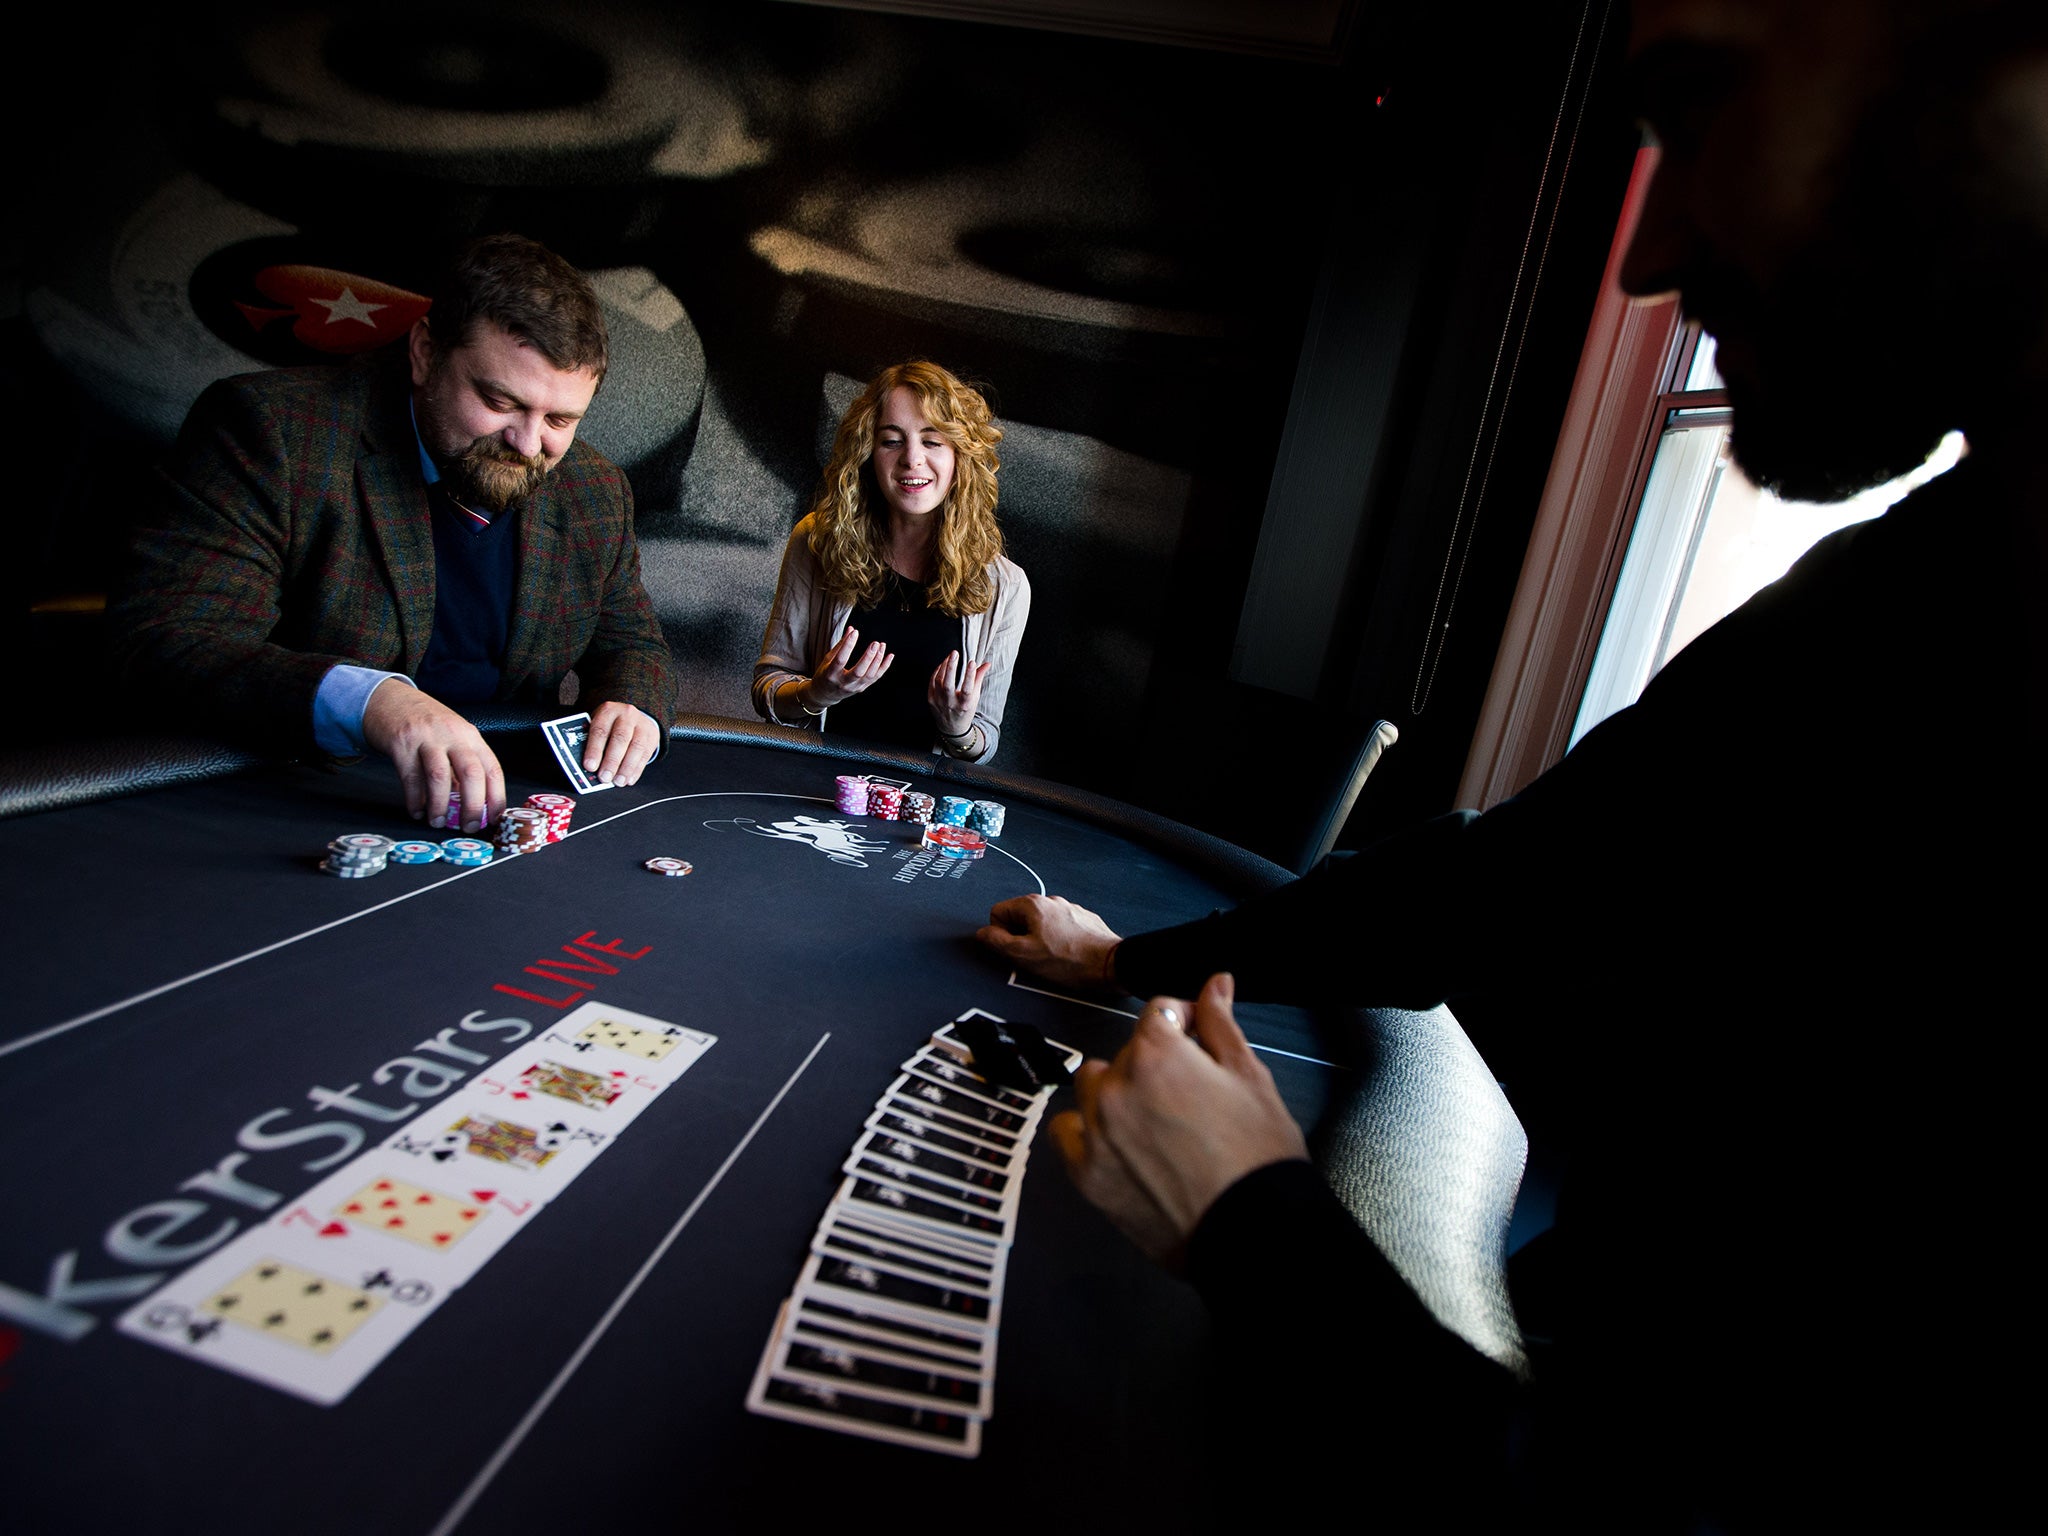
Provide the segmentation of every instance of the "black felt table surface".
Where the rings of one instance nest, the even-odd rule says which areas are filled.
[[[1125,932],[1198,916],[1229,899],[1187,868],[1076,815],[1014,802],[991,853],[964,865],[920,853],[914,829],[833,811],[834,759],[745,744],[679,741],[639,786],[583,797],[565,843],[468,874],[437,863],[346,882],[315,871],[327,839],[348,831],[412,837],[389,767],[280,768],[0,823],[11,963],[0,1041],[0,1145],[6,1152],[0,1284],[36,1298],[59,1271],[84,1288],[73,1340],[22,1327],[0,1391],[0,1450],[13,1529],[263,1531],[900,1528],[930,1514],[994,1529],[1204,1524],[1207,1465],[1228,1440],[1198,1409],[1208,1361],[1201,1308],[1187,1288],[1149,1265],[1075,1195],[1043,1134],[1029,1164],[1000,1323],[994,1410],[978,1460],[962,1461],[757,1417],[742,1407],[752,1373],[865,1117],[904,1060],[944,1021],[975,1006],[1100,1054],[1115,1050],[1127,1018],[1024,988],[970,936],[996,899],[1043,888],[1084,902]],[[718,1044],[338,1405],[324,1408],[130,1338],[112,1326],[150,1270],[109,1255],[107,1232],[152,1202],[207,1200],[183,1238],[263,1214],[180,1186],[238,1149],[238,1133],[258,1116],[272,1133],[334,1117],[307,1093],[350,1088],[390,1106],[405,1101],[372,1081],[376,1068],[478,1011],[544,1024],[588,997],[716,1035]],[[1313,1018],[1253,1007],[1242,1015],[1297,1115],[1313,1123],[1334,1081]],[[301,1167],[332,1140],[250,1154],[239,1175],[291,1199],[322,1177]],[[543,965],[580,939],[646,953],[605,975]],[[560,785],[527,760],[513,764],[512,798]],[[641,867],[655,854],[688,859],[695,873],[666,879]],[[835,820],[861,842],[818,846]]]

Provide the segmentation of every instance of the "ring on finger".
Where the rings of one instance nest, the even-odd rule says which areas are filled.
[[[1183,1026],[1177,1011],[1169,1005],[1155,1004],[1148,1003],[1144,1011],[1148,1013],[1157,1013],[1170,1025],[1177,1030],[1181,1030]]]

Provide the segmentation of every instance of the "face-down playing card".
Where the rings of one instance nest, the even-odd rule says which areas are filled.
[[[911,1404],[848,1384],[835,1384],[820,1378],[776,1374],[775,1364],[782,1352],[789,1307],[786,1303],[748,1393],[747,1406],[756,1413],[883,1441],[965,1457],[979,1454],[981,1419],[973,1414]]]

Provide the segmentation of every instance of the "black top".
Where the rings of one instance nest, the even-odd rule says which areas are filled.
[[[451,704],[477,703],[495,699],[499,690],[517,571],[517,518],[508,510],[481,528],[437,485],[429,488],[434,543],[436,600],[430,640],[415,682],[433,697]]]
[[[2020,1322],[2001,1310],[1991,1254],[2032,1202],[2029,1038],[2040,1009],[2040,818],[2026,798],[2042,725],[2026,624],[2038,621],[2042,557],[2023,508],[1964,463],[1879,519],[1844,529],[1671,660],[1634,706],[1605,721],[1526,791],[1483,815],[1450,815],[1398,835],[1228,914],[1124,940],[1116,976],[1138,994],[1192,995],[1211,971],[1231,969],[1241,997],[1421,1006],[1449,998],[1532,1133],[1570,1159],[1549,1246],[1549,1360],[1537,1360],[1539,1479],[1571,1517],[1554,1528],[1868,1528],[1855,1512],[1918,1527],[1980,1524],[1950,1503],[2022,1496],[1971,1462],[1999,1464],[2005,1339]],[[1306,1168],[1254,1176],[1215,1203],[1194,1239],[1189,1267],[1268,1402],[1301,1402],[1306,1361],[1327,1381],[1359,1385],[1330,1435],[1355,1446],[1395,1432],[1369,1410],[1385,1403],[1441,1429],[1435,1475],[1471,1488],[1506,1432],[1481,1360],[1412,1305],[1391,1303],[1384,1265]]]
[[[895,659],[879,683],[831,708],[827,723],[830,731],[893,745],[928,751],[936,739],[936,727],[928,702],[930,677],[949,652],[965,650],[964,621],[927,606],[929,586],[890,572],[891,586],[876,608],[856,607],[847,622],[860,633],[853,655],[857,658],[872,641],[882,641]]]

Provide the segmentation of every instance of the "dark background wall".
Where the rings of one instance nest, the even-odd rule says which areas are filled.
[[[94,604],[147,471],[198,389],[215,376],[390,341],[444,249],[489,228],[524,229],[594,273],[614,327],[616,362],[585,432],[632,475],[649,586],[686,674],[686,708],[739,716],[782,541],[809,499],[830,427],[856,380],[901,357],[927,354],[984,383],[1007,426],[1000,510],[1036,593],[1000,762],[1131,797],[1199,773],[1204,733],[1230,729],[1235,688],[1257,685],[1301,701],[1304,723],[1359,711],[1403,728],[1348,839],[1446,808],[1462,764],[1635,143],[1606,96],[1619,24],[1602,0],[1545,0],[1499,12],[1359,3],[1325,56],[1302,58],[775,3],[687,7],[607,1],[591,5],[199,7],[140,23],[69,14],[26,72],[25,182],[0,338],[14,437],[8,642],[22,662],[13,736],[92,727],[120,711],[96,680]],[[370,318],[331,322],[307,267],[348,277]],[[1287,793],[1283,742],[1265,793]]]

